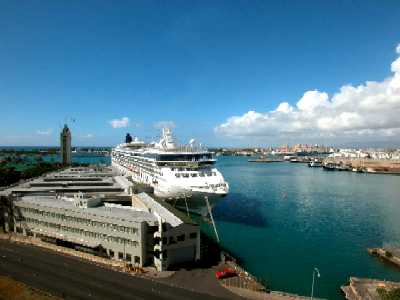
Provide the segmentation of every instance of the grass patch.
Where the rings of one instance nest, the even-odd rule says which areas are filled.
[[[62,300],[62,298],[54,296],[48,293],[38,289],[33,288],[21,282],[15,280],[7,276],[0,276],[0,300]]]

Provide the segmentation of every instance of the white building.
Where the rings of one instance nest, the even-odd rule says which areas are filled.
[[[200,259],[200,227],[184,214],[163,201],[155,199],[144,193],[132,194],[133,183],[106,168],[98,170],[87,168],[70,168],[70,169],[48,175],[10,188],[0,192],[1,202],[13,204],[0,207],[5,230],[30,236],[107,257],[111,259],[122,260],[140,267],[153,265],[159,270],[165,270],[174,265],[194,262]],[[126,203],[126,207],[115,203]]]
[[[136,203],[141,202],[140,206],[132,207],[115,204],[102,204],[101,198],[85,197],[80,193],[73,198],[50,196],[26,196],[14,201],[13,230],[14,232],[62,244],[66,242],[71,243],[76,249],[85,250],[113,259],[124,260],[137,266],[155,265],[158,270],[165,270],[172,265],[196,261],[200,259],[200,233],[199,226],[189,221],[184,221],[145,193],[134,195]]]

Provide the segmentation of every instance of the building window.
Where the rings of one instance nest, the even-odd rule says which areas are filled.
[[[122,252],[118,252],[118,257],[119,259],[123,259],[123,253]]]
[[[192,232],[194,233],[190,233],[189,237],[191,238],[189,239],[193,239],[197,238],[197,232]]]
[[[178,236],[177,237],[177,241],[184,241],[185,239],[185,235],[183,234]]]
[[[135,256],[134,259],[135,264],[140,264],[140,257],[139,256]]]
[[[114,257],[114,251],[110,249],[109,251],[109,255],[111,258]]]
[[[131,254],[127,253],[126,256],[126,261],[132,262],[131,261],[132,259]]]

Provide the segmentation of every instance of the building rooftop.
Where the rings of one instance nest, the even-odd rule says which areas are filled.
[[[81,168],[69,168],[63,171],[55,172],[46,175],[20,184],[4,190],[0,195],[8,195],[14,193],[29,195],[27,194],[61,194],[65,193],[72,194],[78,192],[95,193],[120,194],[127,191],[133,183],[121,176],[117,176],[113,169],[109,168],[94,169],[94,168]]]
[[[150,212],[158,214],[160,217],[172,226],[177,226],[183,223],[181,219],[180,219],[176,216],[170,211],[163,206],[145,193],[141,193],[137,195],[140,199],[148,208]]]
[[[146,222],[153,226],[157,224],[157,218],[151,213],[147,211],[133,208],[128,206],[114,205],[102,205],[95,207],[81,208],[76,206],[73,198],[50,196],[24,196],[17,201],[16,204],[18,206],[22,204],[31,206],[32,207],[43,207],[57,209],[65,209],[66,214],[71,213],[84,214],[92,219],[92,220],[114,222],[118,221],[119,224],[124,223],[126,226],[133,222],[135,223]]]
[[[142,202],[148,207],[150,211],[155,212],[164,220],[172,226],[177,226],[183,223],[190,224],[195,224],[192,219],[166,202],[155,198],[151,197],[145,193],[135,194],[135,196],[139,197]]]
[[[126,202],[132,204],[132,199],[131,188],[135,184],[127,178],[116,173],[114,169],[108,167],[98,168],[89,168],[80,167],[76,168],[69,168],[65,170],[51,173],[41,177],[17,185],[0,192],[0,195],[8,196],[14,194],[19,198],[19,202],[35,206],[45,206],[51,208],[62,208],[71,212],[91,214],[92,219],[100,218],[104,222],[104,218],[113,219],[113,218],[126,220],[128,222],[140,222],[144,221],[150,224],[154,224],[158,223],[158,217],[161,217],[163,221],[174,227],[184,223],[189,224],[195,224],[190,218],[167,203],[161,200],[151,197],[145,193],[135,194],[143,204],[141,207],[123,206],[109,204],[115,202],[119,203]],[[75,206],[73,197],[79,193],[81,197],[93,197],[101,200],[104,204],[100,204],[96,207],[83,208]]]

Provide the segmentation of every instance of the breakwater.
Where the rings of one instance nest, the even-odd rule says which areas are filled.
[[[330,164],[343,167],[350,171],[355,171],[369,173],[392,174],[400,174],[400,161],[396,160],[385,160],[363,159],[357,159],[335,158],[326,158],[323,163],[326,165]]]

